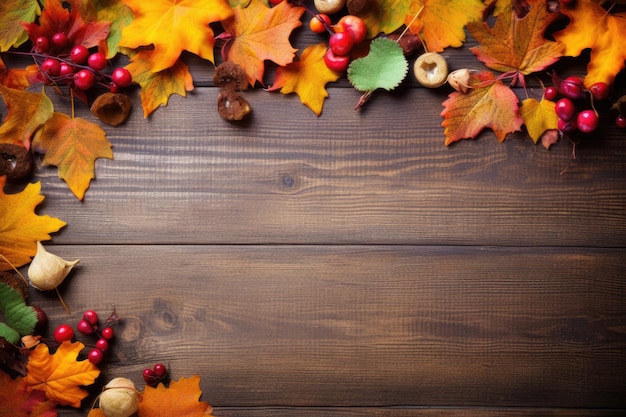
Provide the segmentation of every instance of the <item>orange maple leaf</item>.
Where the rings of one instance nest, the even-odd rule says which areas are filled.
[[[547,11],[546,0],[528,0],[531,10],[522,18],[518,17],[511,6],[508,11],[502,12],[498,17],[492,29],[484,22],[476,21],[467,23],[468,30],[480,45],[470,49],[485,65],[495,70],[506,73],[510,72],[517,73],[521,81],[525,82],[523,76],[542,70],[555,62],[563,55],[564,45],[558,42],[550,41],[543,36],[548,26],[560,15]]]
[[[161,105],[166,106],[169,98],[173,94],[177,94],[185,98],[186,92],[194,90],[192,77],[187,66],[180,59],[171,67],[165,70],[155,72],[153,69],[153,63],[151,58],[154,52],[150,50],[141,50],[131,58],[131,63],[125,67],[132,75],[133,81],[137,83],[141,86],[140,95],[144,116],[147,117]]]
[[[212,408],[208,403],[199,401],[202,394],[200,387],[200,377],[196,375],[190,378],[181,378],[177,381],[172,381],[167,389],[162,383],[155,388],[147,385],[139,404],[138,417],[165,417],[174,416],[197,417],[208,417],[212,416]]]
[[[596,1],[588,0],[581,0],[576,2],[573,8],[562,7],[561,11],[569,17],[570,21],[566,28],[554,34],[555,39],[565,44],[565,56],[579,56],[584,49],[591,48],[590,60],[587,67],[587,74],[583,83],[588,87],[597,82],[613,83],[616,76],[625,66],[626,50],[622,41],[626,36],[626,12],[611,14]]]
[[[52,116],[53,111],[53,107],[52,103],[44,93],[35,93],[17,90],[0,85],[0,93],[3,97],[8,109],[7,116],[0,128],[0,143],[11,143],[25,146],[27,149],[30,148],[30,141],[35,131]]]
[[[24,378],[20,377],[12,380],[9,375],[4,372],[0,372],[0,416],[23,417],[57,417],[56,403],[47,399],[45,393],[39,390],[28,390]]]
[[[295,61],[284,67],[278,67],[275,77],[274,85],[267,90],[272,91],[280,89],[280,93],[287,94],[295,92],[300,98],[301,102],[312,110],[318,117],[322,111],[324,100],[329,95],[324,86],[329,82],[334,82],[342,75],[329,69],[324,62],[324,57],[327,47],[325,43],[320,43],[315,45],[311,45],[303,51],[300,61]]]
[[[41,182],[27,184],[23,191],[15,194],[5,194],[3,190],[7,178],[3,175],[0,179],[0,252],[13,266],[18,267],[26,265],[37,252],[37,242],[51,239],[50,234],[62,228],[66,223],[59,219],[35,214],[35,209],[45,198],[40,194]],[[12,269],[0,256],[0,270],[7,270]]]
[[[228,40],[227,60],[239,64],[244,70],[251,86],[258,80],[263,85],[264,61],[269,60],[274,62],[280,66],[284,66],[292,62],[296,51],[290,43],[289,38],[291,32],[303,23],[299,20],[306,9],[299,6],[292,6],[290,2],[284,1],[273,7],[269,8],[259,0],[252,0],[245,9],[239,6],[235,8],[233,17],[223,22],[223,26],[226,32],[222,37]]]
[[[544,98],[540,102],[532,98],[523,100],[520,109],[521,115],[530,137],[536,143],[547,130],[553,129],[557,129],[558,117],[555,112],[555,103]]]
[[[452,2],[448,0],[413,0],[404,24],[410,25],[408,30],[417,35],[422,34],[428,50],[432,52],[441,52],[448,47],[460,47],[465,40],[465,33],[464,28],[467,22],[481,20],[485,6],[481,0],[459,0]],[[418,17],[414,21],[414,16],[419,13]]]
[[[451,93],[443,104],[444,108],[441,114],[444,118],[442,124],[446,138],[445,144],[449,145],[463,139],[474,138],[486,127],[492,128],[499,142],[503,142],[507,134],[520,130],[523,121],[520,115],[517,97],[512,90],[494,77],[493,72],[483,71],[471,76],[470,83],[471,89],[465,94],[458,92]]]
[[[232,9],[226,0],[122,0],[125,4],[131,8],[135,17],[133,21],[123,29],[119,45],[131,48],[136,48],[141,46],[154,45],[154,53],[151,57],[153,64],[152,71],[157,72],[174,66],[183,50],[188,51],[213,62],[214,33],[209,24],[223,20],[232,15]]]
[[[41,343],[30,353],[27,367],[28,373],[24,380],[29,388],[44,391],[48,399],[58,402],[62,405],[67,405],[77,408],[81,406],[81,402],[89,393],[79,386],[90,386],[100,374],[100,370],[88,360],[77,361],[78,354],[85,347],[81,342],[62,342],[54,354],[50,354],[47,345]]]
[[[20,90],[24,90],[28,88],[30,84],[28,80],[26,70],[22,69],[8,69],[0,56],[0,84],[13,89]]]
[[[59,168],[59,177],[65,180],[71,190],[78,199],[82,200],[91,180],[95,177],[95,160],[99,158],[113,159],[111,145],[106,138],[106,133],[98,125],[81,118],[74,118],[62,113],[55,112],[52,118],[46,122],[36,135],[32,144],[38,149],[45,151],[45,155],[42,161],[42,165],[53,165]]]
[[[403,22],[409,11],[411,0],[376,0],[378,1],[369,3],[370,7],[366,7],[363,12],[357,15],[362,18],[368,29],[367,38],[373,38],[382,32],[388,34],[393,32],[402,26]]]

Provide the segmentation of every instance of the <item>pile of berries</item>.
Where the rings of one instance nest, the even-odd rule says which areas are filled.
[[[581,78],[574,76],[570,76],[562,80],[556,80],[555,85],[546,88],[544,92],[544,96],[547,100],[556,101],[555,110],[558,117],[558,128],[562,133],[570,135],[577,132],[590,133],[594,131],[598,128],[600,121],[599,112],[601,107],[607,107],[610,91],[609,85],[603,82],[597,82],[586,89]],[[622,122],[626,127],[626,121],[620,114],[615,121],[619,127]]]
[[[109,345],[115,334],[114,330],[112,326],[121,320],[114,310],[101,327],[99,325],[99,317],[95,310],[86,310],[81,319],[76,326],[76,330],[80,333],[87,336],[95,335],[97,339],[94,346],[90,349],[87,355],[88,360],[95,365],[99,364],[103,360],[104,354],[109,348]],[[57,343],[61,343],[65,341],[72,341],[75,336],[74,328],[68,324],[62,324],[56,327],[53,337]]]
[[[128,70],[122,67],[114,68],[111,74],[106,74],[102,71],[107,67],[107,59],[101,51],[91,51],[83,45],[72,45],[65,33],[60,32],[55,34],[50,38],[41,36],[35,40],[31,52],[38,66],[41,79],[45,84],[67,85],[78,90],[85,91],[89,90],[95,86],[99,85],[115,92],[132,84],[132,76]]]
[[[145,382],[149,385],[154,387],[160,382],[164,380],[167,374],[167,370],[166,366],[160,363],[156,363],[152,368],[148,368],[144,369],[143,374],[143,378]]]
[[[324,56],[324,60],[327,67],[332,70],[338,72],[342,72],[346,70],[352,59],[352,54],[354,47],[365,40],[367,33],[367,29],[365,24],[361,18],[350,14],[342,16],[336,24],[332,25],[330,17],[322,13],[318,13],[313,16],[309,23],[310,30],[316,33],[321,34],[327,32],[330,34],[329,39],[329,47]]]

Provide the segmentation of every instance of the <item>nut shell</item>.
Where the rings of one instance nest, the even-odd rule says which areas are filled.
[[[448,75],[448,66],[446,60],[440,54],[432,52],[421,54],[414,63],[414,74],[418,82],[424,86],[430,88],[438,88],[446,82]]]
[[[135,388],[134,384],[130,379],[119,377],[111,380],[104,388],[99,398],[99,405],[104,414],[108,417],[128,417],[137,412],[138,408],[140,395]]]

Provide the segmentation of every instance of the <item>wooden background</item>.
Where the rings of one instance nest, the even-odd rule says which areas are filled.
[[[67,259],[81,258],[80,264],[60,290],[73,312],[66,315],[53,294],[32,292],[32,302],[44,308],[51,317],[51,329],[64,321],[74,325],[88,307],[106,316],[114,304],[123,320],[102,369],[101,383],[119,375],[130,378],[142,388],[142,370],[159,362],[166,364],[173,379],[200,374],[204,400],[213,405],[216,417],[481,416],[617,416],[626,414],[626,211],[626,132],[606,126],[577,146],[574,160],[570,141],[563,140],[548,151],[520,132],[500,144],[491,132],[445,148],[440,113],[449,89],[427,90],[409,81],[394,93],[378,92],[361,112],[352,110],[360,95],[344,81],[328,86],[330,96],[319,119],[295,97],[256,89],[242,93],[254,110],[245,123],[229,123],[217,116],[212,64],[188,57],[197,87],[187,98],[173,97],[169,105],[144,120],[136,93],[134,113],[124,126],[106,129],[116,160],[97,160],[96,178],[82,203],[75,199],[54,168],[38,166],[36,175],[46,199],[38,211],[65,220],[69,224],[47,244],[49,250]],[[484,68],[470,53],[471,38],[463,49],[445,51],[451,68]],[[295,44],[299,47],[322,40],[302,29],[295,32]],[[63,409],[62,416],[85,416],[98,385],[81,411]],[[54,96],[57,110],[69,109],[67,100]],[[533,80],[529,95],[539,99],[541,91]],[[93,120],[84,106],[78,105],[77,115]],[[575,73],[585,67],[559,68]]]

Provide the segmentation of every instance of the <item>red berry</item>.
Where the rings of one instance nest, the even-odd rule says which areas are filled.
[[[158,363],[154,365],[153,370],[154,373],[156,377],[160,378],[158,379],[163,379],[165,376],[167,372],[166,366],[160,363]]]
[[[577,122],[578,128],[581,132],[585,133],[589,133],[595,131],[599,124],[599,118],[597,114],[594,110],[584,110],[579,113],[577,117]]]
[[[557,99],[559,93],[557,88],[553,86],[552,86],[545,88],[544,94],[544,98],[550,101],[555,101],[553,100]]]
[[[615,122],[616,126],[620,128],[626,128],[626,117],[625,117],[621,114],[616,117]]]
[[[570,121],[565,121],[561,119],[558,119],[557,124],[558,129],[562,132],[565,133],[572,133],[578,130],[577,122],[576,118],[574,118]]]
[[[87,48],[81,45],[77,45],[71,49],[69,56],[72,61],[77,64],[82,65],[82,64],[86,63],[89,56],[89,52]]]
[[[53,337],[56,342],[61,343],[64,341],[71,341],[74,337],[74,331],[72,327],[68,324],[60,324],[55,330]]]
[[[59,73],[58,75],[62,77],[68,77],[73,76],[74,72],[74,68],[70,65],[64,62],[61,62],[60,67]]]
[[[83,319],[77,323],[76,329],[82,334],[86,335],[90,335],[94,333],[94,329],[92,325],[87,321]]]
[[[81,90],[87,90],[91,88],[95,83],[95,78],[92,72],[88,70],[84,69],[79,71],[75,74],[73,78],[75,87]]]
[[[335,55],[343,56],[349,54],[352,49],[354,44],[354,40],[352,36],[345,32],[338,32],[330,36],[329,41],[329,46]]]
[[[93,310],[86,310],[83,314],[83,319],[93,326],[97,325],[99,320],[98,313]]]
[[[34,44],[35,48],[35,51],[39,53],[44,53],[48,51],[49,47],[49,42],[48,38],[44,37],[37,37]]]
[[[350,62],[350,56],[339,56],[333,53],[333,51],[329,48],[326,52],[324,56],[324,61],[326,65],[330,70],[338,72],[342,72],[346,70]]]
[[[269,0],[269,1],[272,5],[276,5],[282,2],[284,0]]]
[[[562,98],[556,102],[555,108],[555,112],[560,119],[566,122],[571,121],[575,117],[576,113],[576,108],[573,102],[568,98]]]
[[[88,354],[88,361],[95,365],[99,364],[102,360],[104,355],[102,350],[95,348],[94,348],[90,350]]]
[[[574,76],[570,76],[561,81],[560,91],[562,95],[573,100],[580,99],[585,97],[584,88],[581,78]]]
[[[331,20],[329,16],[325,14],[320,13],[312,17],[309,23],[310,30],[315,33],[320,34],[326,32],[327,28],[329,28],[331,24]]]
[[[67,36],[63,33],[62,32],[58,32],[53,35],[51,39],[53,45],[58,48],[61,49],[66,47],[68,40]]]
[[[109,327],[106,327],[101,330],[101,335],[104,339],[111,340],[114,336],[114,332],[113,328]]]
[[[107,340],[103,338],[101,338],[96,341],[95,347],[103,352],[107,351],[109,347],[109,344]]]
[[[591,94],[595,100],[604,100],[609,97],[610,89],[608,84],[604,82],[596,82],[590,86],[589,90]]]
[[[153,385],[160,381],[158,377],[157,377],[152,369],[146,368],[143,372],[142,376],[145,382],[150,385]]]
[[[100,71],[104,69],[106,66],[106,58],[104,54],[100,52],[97,52],[90,55],[89,55],[88,59],[88,63],[89,67],[90,67],[96,71]]]
[[[132,76],[128,70],[120,67],[114,69],[111,75],[112,81],[117,86],[122,88],[130,86],[132,82]]]
[[[365,40],[367,33],[367,28],[363,20],[357,16],[348,14],[342,17],[338,22],[336,28],[336,32],[347,32],[352,36],[354,40],[354,44],[357,44]]]
[[[53,58],[46,58],[41,65],[41,70],[47,74],[49,75],[56,76],[59,74],[60,70],[60,62],[57,60]]]

